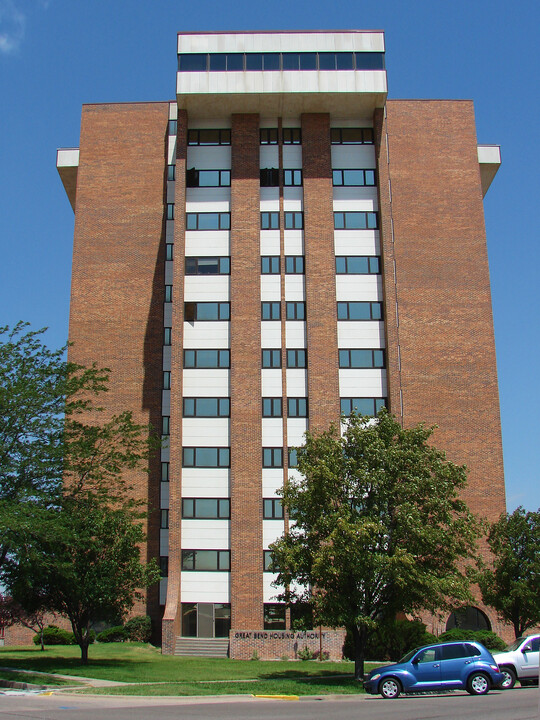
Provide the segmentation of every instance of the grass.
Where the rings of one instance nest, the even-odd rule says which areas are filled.
[[[25,672],[7,671],[0,670],[0,679],[43,686],[78,686],[82,684],[75,681],[69,681],[54,675],[44,675]]]
[[[91,691],[116,694],[173,695],[242,694],[298,694],[356,693],[363,691],[352,678],[353,662],[284,661],[248,661],[212,658],[188,658],[162,655],[158,648],[138,643],[112,643],[91,645],[88,665],[84,666],[80,663],[80,649],[76,646],[48,646],[44,652],[35,647],[13,648],[0,648],[0,666],[55,674],[72,675],[130,683],[161,683],[156,685],[107,688]]]

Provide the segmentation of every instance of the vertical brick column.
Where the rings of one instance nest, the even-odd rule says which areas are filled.
[[[331,162],[330,124],[328,114],[303,114],[301,119],[303,168],[306,307],[308,359],[308,387],[310,423],[310,431],[326,431],[331,422],[336,422],[340,416],[338,363],[337,320],[333,211],[333,196]]]
[[[167,598],[162,627],[162,647],[165,654],[173,654],[176,637],[181,633],[181,563],[182,433],[182,406],[184,291],[185,223],[187,140],[187,112],[179,109],[177,126],[174,240],[172,333],[171,348],[170,434],[169,497],[169,568],[167,588]]]
[[[471,101],[388,101],[387,120],[399,321],[404,418],[405,427],[421,421],[439,426],[434,435],[434,443],[446,451],[453,462],[468,465],[470,482],[463,495],[472,510],[493,520],[505,509],[505,500],[497,380],[482,196],[473,105]],[[389,327],[392,315],[389,308],[387,323]]]
[[[232,628],[260,628],[263,624],[262,488],[261,393],[261,360],[260,255],[259,242],[260,216],[259,115],[232,115],[231,225],[230,240],[231,270],[231,319],[230,323],[231,341],[231,408],[230,431],[231,459],[231,574]]]

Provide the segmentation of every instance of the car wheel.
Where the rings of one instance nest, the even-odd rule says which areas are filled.
[[[502,689],[512,689],[516,683],[517,677],[515,672],[512,668],[503,666],[499,669],[503,676],[503,680],[499,687]]]
[[[390,699],[394,699],[399,697],[402,688],[400,682],[396,679],[392,677],[381,680],[379,687],[379,691],[383,698]]]
[[[489,691],[490,687],[490,683],[488,678],[485,674],[480,672],[476,672],[471,675],[468,680],[467,685],[467,691],[472,695],[484,695]]]

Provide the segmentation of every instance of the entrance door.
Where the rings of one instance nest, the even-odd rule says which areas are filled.
[[[210,638],[214,637],[214,605],[211,603],[198,603],[198,637]]]

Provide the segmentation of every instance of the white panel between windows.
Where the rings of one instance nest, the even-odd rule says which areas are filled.
[[[386,370],[376,369],[339,369],[339,389],[340,397],[385,397],[387,394]]]
[[[262,418],[262,447],[279,447],[283,446],[283,422],[282,418]]]
[[[280,301],[281,297],[281,280],[280,275],[266,274],[261,275],[261,301]],[[262,325],[270,323],[271,324],[275,324],[270,321],[264,321]]]
[[[228,256],[230,253],[230,234],[228,230],[220,230],[218,231],[186,231],[185,236],[185,256]]]
[[[230,485],[229,479],[230,473],[229,469],[223,468],[182,468],[182,495],[185,497],[202,497],[206,498],[229,497],[230,493],[229,489]]]
[[[286,321],[285,325],[286,333],[286,347],[290,349],[307,347],[306,338],[306,324],[302,321]]]
[[[284,209],[298,210],[302,210],[303,196],[303,187],[290,187],[288,186],[283,188]]]
[[[331,158],[332,168],[339,169],[371,169],[376,168],[375,150],[373,145],[332,145],[331,152]],[[342,125],[331,124],[340,127],[345,127],[350,124],[343,122]],[[363,124],[359,122],[352,127],[359,127]]]
[[[286,369],[286,379],[287,395],[290,397],[307,397],[307,373],[305,369],[295,369]]]
[[[304,247],[303,230],[284,230],[284,245],[285,255],[304,255]]]
[[[382,301],[383,297],[382,279],[380,275],[356,275],[340,274],[336,276],[336,295],[338,301]]]
[[[378,211],[378,206],[377,193],[376,188],[352,188],[348,187],[344,188],[339,187],[334,189],[333,196],[333,210],[343,212],[352,211],[350,212],[365,211]]]
[[[295,447],[302,446],[305,442],[305,438],[304,436],[308,428],[308,420],[305,418],[288,418],[287,423],[287,447]]]
[[[265,321],[261,323],[261,348],[274,349],[281,347],[281,321]]]
[[[385,342],[384,323],[381,321],[338,321],[338,347],[343,348],[385,348]]]
[[[231,127],[231,120],[230,116],[224,116],[220,118],[213,117],[211,118],[199,118],[189,121],[189,129],[226,129]],[[223,146],[211,146],[206,148],[198,146],[190,146],[194,149],[206,149],[210,150],[214,149],[218,149]],[[224,146],[226,148],[230,151],[230,146]],[[207,50],[203,51],[207,53]]]
[[[193,322],[184,322],[184,348],[205,349],[203,348],[222,349],[230,347],[230,323],[226,321],[195,321]]]
[[[176,164],[176,140],[177,140],[176,136],[168,136],[168,151],[167,156],[168,160],[168,164]]]
[[[303,275],[285,275],[285,297],[286,301],[305,301],[305,279]]]
[[[166,605],[167,592],[168,578],[163,578],[160,580],[159,591],[159,605]]]
[[[277,578],[277,574],[273,573],[263,572],[263,603],[277,602],[277,596],[281,590],[279,588],[275,588],[271,585]],[[263,553],[261,549],[261,566],[263,561]]]
[[[276,397],[282,395],[282,369],[261,369],[261,389],[262,397]]]
[[[160,556],[167,556],[169,551],[169,529],[160,529],[160,553],[159,551]]]
[[[169,508],[169,482],[160,482],[160,508],[165,509]]]
[[[187,160],[186,165],[187,169],[195,168],[196,169],[231,169],[231,146],[212,146],[208,147],[198,146],[188,146],[187,151]],[[228,125],[222,124],[219,128],[224,128]]]
[[[260,150],[260,169],[271,168],[279,168],[279,153],[277,145],[261,145]]]
[[[188,397],[226,397],[230,395],[229,389],[230,385],[229,376],[229,370],[223,369],[187,369],[183,371],[183,396]]]
[[[261,210],[279,210],[279,187],[260,187],[260,196]],[[276,164],[274,167],[278,167]]]
[[[186,191],[186,212],[230,212],[230,187],[219,187],[217,188],[188,188]]]
[[[283,469],[262,468],[262,491],[263,497],[271,497],[276,495],[276,491],[282,487],[284,483]]]
[[[279,230],[269,230],[267,231],[261,231],[260,236],[260,253],[262,256],[275,255],[280,255],[280,237]]]
[[[270,544],[282,536],[284,531],[284,520],[263,520],[263,548],[268,548]]]
[[[363,255],[370,256],[380,254],[379,230],[334,230],[334,237],[335,255],[340,255],[359,256]]]
[[[230,276],[226,275],[211,276],[186,276],[184,287],[184,301],[191,301],[206,302],[213,301],[228,302],[230,298],[229,286],[230,284]]]
[[[230,573],[226,572],[211,572],[185,571],[181,573],[181,602],[190,602],[230,603]],[[262,550],[261,552],[261,565],[262,563]]]
[[[229,445],[229,418],[183,418],[182,425],[182,445],[189,447],[225,447]]]
[[[209,520],[183,519],[181,529],[181,544],[182,548],[212,549],[225,550],[230,548],[230,521],[226,520]]]
[[[302,145],[283,145],[283,168],[288,169],[302,169]]]

